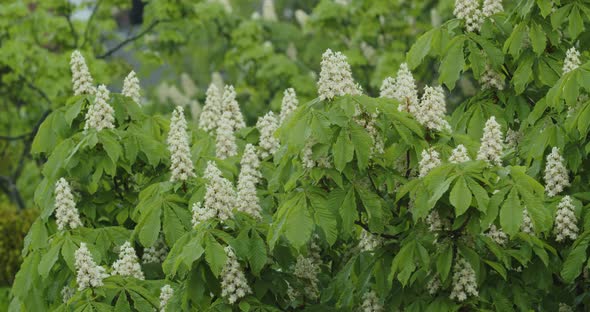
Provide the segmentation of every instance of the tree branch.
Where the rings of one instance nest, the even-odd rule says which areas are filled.
[[[126,45],[142,37],[149,32],[154,28],[160,23],[163,21],[155,20],[157,21],[152,22],[148,27],[138,34],[134,36],[128,38],[124,40],[108,51],[101,55],[97,56],[98,59],[103,59],[110,56],[114,53],[116,52]]]
[[[85,45],[87,43],[89,30],[91,26],[91,24],[102,1],[103,0],[99,0],[96,4],[89,18],[85,28],[83,40],[81,45],[80,48],[83,48]]]
[[[74,41],[74,47],[78,48],[78,42],[79,38],[77,32],[76,32],[73,24],[71,18],[71,9],[70,12],[64,16],[69,26],[71,34],[72,34]]]
[[[26,133],[21,135],[15,136],[8,136],[0,135],[0,140],[10,141],[14,141],[23,139],[31,135],[31,133]]]

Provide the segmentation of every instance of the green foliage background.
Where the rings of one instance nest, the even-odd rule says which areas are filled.
[[[156,308],[159,287],[170,282],[176,292],[169,309],[188,311],[275,311],[279,310],[350,311],[358,308],[366,291],[374,290],[387,309],[409,311],[518,310],[556,311],[562,302],[584,312],[590,305],[587,288],[587,251],[590,240],[587,189],[589,102],[581,99],[590,89],[590,66],[586,63],[570,73],[561,75],[565,51],[572,46],[586,52],[590,6],[582,1],[528,0],[505,4],[505,11],[486,19],[479,33],[464,33],[462,20],[452,18],[453,1],[354,1],[346,7],[330,1],[276,1],[277,11],[304,9],[311,17],[303,28],[288,14],[275,23],[251,18],[251,13],[261,7],[259,1],[235,1],[230,15],[219,3],[153,0],[145,7],[143,24],[128,36],[117,34],[112,12],[129,7],[128,1],[102,1],[88,22],[71,21],[72,5],[58,0],[39,3],[33,11],[25,1],[0,5],[0,68],[4,108],[0,117],[2,160],[0,185],[9,199],[21,207],[34,206],[42,211],[25,241],[23,264],[12,289],[11,311],[72,311],[150,310]],[[244,144],[259,142],[259,133],[253,126],[237,132],[240,155],[223,160],[215,159],[215,138],[190,124],[192,155],[198,177],[185,184],[168,182],[169,153],[165,145],[172,103],[160,101],[151,74],[181,88],[180,72],[187,72],[199,89],[189,99],[202,103],[213,70],[221,73],[225,82],[236,86],[239,103],[250,127],[265,112],[278,109],[284,88],[295,87],[301,106],[278,132],[282,147],[273,158],[262,160],[263,182],[257,191],[263,207],[262,223],[240,212],[223,226],[215,220],[191,227],[189,207],[203,198],[206,184],[202,176],[207,161],[214,160],[229,180],[235,183]],[[88,243],[97,263],[108,266],[118,257],[113,249],[130,239],[140,254],[162,234],[171,250],[163,265],[143,266],[147,281],[115,276],[105,279],[105,286],[78,292],[64,304],[59,293],[65,285],[76,286],[73,254],[81,242]],[[145,85],[143,106],[114,93],[109,104],[115,108],[117,129],[83,132],[84,112],[94,100],[91,96],[72,97],[68,60],[72,49],[81,49],[96,81],[117,90],[131,66],[122,58],[128,52],[140,66],[134,66]],[[450,132],[427,131],[407,113],[397,111],[397,101],[377,97],[380,84],[406,60],[420,85],[442,84],[447,88]],[[474,160],[485,121],[495,115],[505,133],[509,128],[520,133],[521,143],[504,151],[503,166],[488,167],[483,161],[441,165],[422,178],[412,177],[424,148],[435,147],[446,160],[455,146],[463,143]],[[545,158],[553,146],[561,148],[572,184],[562,195],[573,196],[581,235],[573,242],[555,242],[552,231],[558,198],[545,197],[543,184]],[[334,101],[319,101],[316,86],[321,55],[326,48],[343,51],[366,95],[337,97]],[[312,241],[321,246],[320,299],[290,301],[286,284],[301,286],[291,269],[299,255],[309,256]],[[255,292],[233,307],[220,297],[219,274],[226,259],[222,247],[232,245]],[[71,182],[85,227],[65,232],[57,231],[53,214],[54,184],[63,175]],[[454,261],[464,257],[476,271],[479,295],[461,303],[449,299]],[[377,112],[377,128],[387,144],[384,154],[370,155],[370,135],[352,119],[358,106],[366,116]],[[332,157],[334,168],[304,169],[299,152],[308,141],[314,141],[313,158]],[[505,90],[483,90],[477,85],[487,64],[506,78]],[[384,245],[369,253],[356,250],[361,228],[385,240]],[[452,227],[435,234],[429,231],[423,219],[435,209]],[[503,247],[483,234],[493,223],[511,237]],[[535,236],[520,231],[524,206],[529,210],[535,229]],[[442,290],[431,297],[425,287],[435,276],[442,281]],[[371,58],[360,48],[362,41],[376,49]],[[298,51],[295,59],[286,55],[291,43]],[[432,26],[432,9],[442,22]],[[396,164],[401,157],[408,163],[401,169]]]

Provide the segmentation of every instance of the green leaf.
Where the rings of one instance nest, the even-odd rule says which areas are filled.
[[[224,249],[222,245],[218,243],[216,239],[211,234],[205,235],[205,258],[214,275],[217,277],[219,276],[227,260],[227,256]]]
[[[314,211],[314,218],[315,222],[321,229],[324,234],[329,245],[333,245],[336,241],[338,235],[337,220],[337,215],[336,211],[332,210],[337,208],[337,206],[329,206],[328,200],[322,196],[323,192],[319,191],[317,192],[311,192],[307,194],[311,205]]]
[[[457,179],[453,188],[450,193],[449,198],[450,202],[455,208],[456,215],[459,216],[466,212],[470,205],[471,204],[472,196],[471,192],[467,186],[464,176],[462,176]]]
[[[127,296],[125,291],[121,291],[117,300],[114,311],[118,312],[122,312],[131,311],[131,307],[127,299]]]
[[[450,245],[446,245],[445,249],[440,253],[437,259],[436,263],[437,271],[440,277],[441,281],[445,282],[450,272],[452,263],[453,255],[453,250]]]
[[[537,55],[541,55],[544,51],[546,46],[546,37],[544,32],[542,28],[539,24],[533,22],[530,27],[529,36],[533,49],[533,50]]]
[[[314,227],[313,219],[305,199],[299,201],[299,205],[290,207],[285,225],[285,234],[287,238],[296,249],[299,249],[309,241]]]
[[[467,179],[466,177],[467,185],[471,191],[476,200],[477,204],[477,209],[485,213],[487,211],[489,204],[489,196],[486,190],[473,179],[469,177]]]
[[[255,276],[259,276],[262,269],[267,261],[267,255],[266,246],[263,239],[260,236],[256,230],[252,230],[252,236],[249,242],[249,249],[248,258],[252,272]]]
[[[518,232],[523,218],[523,209],[524,209],[520,203],[520,200],[517,193],[516,188],[513,188],[508,195],[504,203],[501,208],[500,213],[500,223],[504,231],[508,234],[512,236]]]
[[[507,280],[507,272],[505,268],[499,263],[493,261],[487,260],[484,259],[483,261],[491,267],[497,272],[501,275],[504,280]]]
[[[439,70],[440,74],[439,81],[442,85],[443,83],[451,90],[453,90],[456,82],[459,78],[465,64],[463,47],[464,49],[465,37],[463,36],[456,37],[450,42],[446,52],[446,54],[441,63]]]
[[[532,55],[528,55],[523,58],[525,59],[520,61],[518,66],[514,73],[512,80],[512,82],[515,88],[516,93],[519,94],[523,92],[530,81],[532,81],[533,77],[532,64],[533,66],[534,59]]]
[[[365,129],[355,123],[353,123],[350,130],[352,141],[357,159],[358,167],[362,172],[368,165],[371,152],[372,143],[372,139],[370,135],[365,131]]]
[[[564,261],[562,269],[560,273],[562,277],[567,283],[571,283],[581,274],[584,262],[585,262],[587,257],[586,254],[590,240],[590,232],[584,232],[578,239],[576,242],[577,243],[567,256],[566,260]]]
[[[376,194],[363,187],[357,187],[356,190],[367,213],[369,218],[369,227],[371,231],[379,233],[383,232],[385,223],[384,217],[384,213],[382,208],[381,201],[380,197]]]
[[[157,205],[150,210],[145,216],[144,214],[136,227],[139,228],[139,240],[143,246],[152,246],[158,238],[160,231],[160,222],[161,208]]]
[[[63,242],[59,241],[60,242],[54,242],[54,244],[43,256],[39,264],[38,271],[42,278],[47,278],[51,270],[58,258]]]
[[[172,246],[188,229],[184,223],[191,218],[191,217],[187,210],[177,206],[176,204],[165,204],[163,208],[163,231],[167,241]]]
[[[115,135],[113,131],[109,129],[98,132],[98,138],[103,147],[107,153],[113,164],[116,164],[118,160],[122,153],[122,148],[120,144],[119,140]]]
[[[569,23],[568,28],[568,32],[571,39],[571,40],[575,40],[578,36],[585,29],[582,17],[579,8],[576,6],[574,6],[571,11],[571,12],[568,17]]]
[[[329,201],[331,207],[337,207],[342,221],[341,230],[343,234],[350,235],[354,227],[354,222],[358,219],[358,214],[356,204],[356,199],[355,195],[354,188],[350,187],[347,191],[338,189],[333,191],[330,195]]]
[[[338,171],[342,172],[344,168],[348,162],[352,161],[354,154],[354,147],[350,138],[349,133],[346,129],[342,129],[336,141],[333,146],[333,151],[334,163],[335,167]]]
[[[424,58],[429,52],[431,48],[431,42],[433,41],[433,37],[436,35],[440,36],[440,31],[437,29],[433,29],[420,36],[412,46],[407,54],[406,61],[410,69],[415,69],[421,63]]]

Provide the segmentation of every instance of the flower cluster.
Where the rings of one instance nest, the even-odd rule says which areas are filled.
[[[62,301],[63,303],[67,303],[74,295],[76,290],[69,286],[66,286],[62,288],[61,293],[62,297]]]
[[[507,148],[516,148],[520,142],[522,138],[522,134],[520,131],[516,131],[511,129],[507,129],[506,136],[505,140]]]
[[[442,284],[438,276],[436,276],[429,280],[429,281],[427,284],[427,289],[430,295],[432,296],[436,294],[442,286]]]
[[[205,177],[208,182],[207,184],[204,202],[204,209],[214,211],[216,216],[223,221],[233,217],[232,209],[237,208],[237,195],[230,181],[223,177],[221,171],[218,169],[213,161],[209,161],[205,173]]]
[[[91,254],[86,245],[86,243],[81,242],[79,249],[76,250],[75,255],[76,280],[80,291],[85,289],[89,287],[98,287],[103,285],[103,279],[109,275],[105,273],[105,268],[97,265],[94,261]]]
[[[74,95],[95,94],[96,90],[93,84],[93,79],[90,73],[84,58],[81,53],[77,50],[72,53],[70,63],[72,75],[72,80]]]
[[[174,293],[174,291],[170,285],[167,284],[160,288],[160,294],[159,298],[160,302],[159,304],[160,312],[165,312],[166,310],[166,306],[172,297]]]
[[[525,207],[523,210],[523,221],[520,228],[522,232],[532,235],[534,235],[534,230],[532,221],[528,212],[528,209]]]
[[[134,71],[131,71],[128,75],[124,80],[124,86],[123,84],[122,94],[132,99],[138,104],[140,104],[140,83]]]
[[[303,292],[305,296],[313,300],[317,299],[319,295],[319,282],[318,275],[320,271],[320,267],[318,261],[312,257],[304,257],[303,255],[299,255],[295,265],[293,274],[300,279],[304,281],[305,285]]]
[[[316,143],[312,141],[308,141],[304,147],[301,152],[301,160],[304,168],[310,169],[315,167],[326,168],[331,168],[332,166],[329,156],[322,157],[316,160],[313,159],[313,145]]]
[[[558,312],[572,312],[574,311],[572,307],[564,303],[559,303],[558,308]]]
[[[378,236],[370,233],[363,229],[361,233],[359,244],[359,248],[361,252],[368,251],[372,251],[378,248],[383,244],[383,240]]]
[[[570,185],[568,174],[567,170],[564,164],[564,160],[559,152],[559,148],[553,147],[551,153],[547,156],[546,161],[545,173],[544,177],[546,185],[545,184],[545,189],[547,196],[552,197],[556,196],[564,190],[564,188]]]
[[[260,162],[256,153],[255,147],[251,144],[247,144],[244,151],[240,164],[241,168],[238,180],[237,193],[238,204],[237,209],[240,211],[247,213],[256,218],[261,218],[261,209],[256,191],[256,185],[259,181],[261,177],[261,174],[259,170]]]
[[[256,126],[260,133],[260,140],[259,144],[260,148],[260,157],[263,159],[275,154],[278,149],[279,149],[280,145],[279,139],[275,137],[275,133],[279,126],[279,122],[272,111],[263,116],[259,118],[257,122]]]
[[[64,178],[60,178],[56,184],[55,191],[55,209],[56,221],[59,231],[64,230],[68,226],[72,229],[83,226],[79,216],[71,189],[68,183]]]
[[[416,109],[415,114],[417,121],[428,129],[439,131],[450,130],[450,126],[444,118],[446,111],[445,95],[441,86],[434,87],[426,86],[419,105]]]
[[[421,155],[421,159],[419,163],[419,177],[425,177],[431,170],[435,168],[441,164],[440,156],[438,152],[433,148],[429,148],[431,149],[426,149],[422,151]]]
[[[572,240],[576,239],[578,235],[579,229],[577,225],[577,220],[574,211],[575,209],[572,201],[570,196],[565,195],[559,203],[557,207],[557,211],[555,219],[555,225],[554,232],[556,236],[556,241],[559,242],[566,240],[568,238]]]
[[[134,248],[132,247],[130,242],[126,241],[120,248],[118,260],[112,265],[112,269],[111,275],[130,276],[143,280],[144,276]]]
[[[452,279],[452,283],[453,287],[450,295],[450,299],[455,299],[461,302],[466,300],[470,296],[478,296],[476,277],[475,272],[469,263],[465,259],[461,258],[456,261],[454,267],[454,271]]]
[[[450,224],[448,220],[446,219],[442,219],[439,214],[437,210],[432,210],[429,214],[426,219],[426,223],[429,227],[429,231],[434,232],[436,232],[444,230],[449,230],[450,228]]]
[[[374,113],[365,113],[361,115],[361,111],[359,107],[356,107],[356,116],[353,117],[355,122],[364,128],[370,136],[372,141],[371,150],[371,155],[375,153],[382,154],[384,151],[384,141],[382,137],[377,128],[377,122],[378,112]]]
[[[481,86],[482,90],[491,89],[504,90],[504,79],[501,74],[495,71],[487,64],[485,70],[481,76],[480,81]]]
[[[380,97],[396,99],[400,103],[398,107],[398,111],[405,111],[414,114],[419,104],[416,84],[413,76],[406,63],[402,63],[397,73],[397,77],[394,79],[390,77],[386,78],[383,82],[380,89]]]
[[[199,202],[193,204],[192,211],[193,212],[192,219],[192,226],[195,227],[202,222],[206,221],[213,218],[217,215],[215,210],[206,208],[202,206],[203,205]]]
[[[284,91],[282,100],[279,120],[279,124],[282,124],[296,109],[299,103],[294,88],[289,88]]]
[[[170,181],[174,182],[179,181],[185,181],[192,177],[195,177],[194,169],[190,154],[189,139],[186,131],[187,125],[184,115],[183,109],[181,106],[177,106],[172,116],[170,123],[170,128],[167,140],[169,150],[171,154],[171,166],[170,164],[171,176]]]
[[[470,32],[479,31],[481,27],[483,20],[482,12],[479,8],[479,0],[455,0],[455,7],[453,13],[457,18],[465,20],[465,26],[467,31]]]
[[[335,96],[350,95],[356,95],[361,94],[360,88],[354,81],[352,75],[351,68],[347,61],[346,57],[340,52],[333,52],[329,49],[324,52],[322,56],[320,77],[318,83],[318,92],[321,100],[332,100]]]
[[[581,62],[579,58],[580,58],[580,54],[578,50],[574,47],[571,47],[566,53],[566,58],[565,58],[562,70],[564,75],[567,73],[576,69],[580,66]]]
[[[448,160],[449,162],[457,164],[460,163],[466,162],[471,160],[468,154],[467,150],[463,144],[459,144],[455,149],[453,149],[452,153]]]
[[[384,308],[381,303],[380,303],[376,293],[372,290],[365,293],[362,298],[361,311],[364,312],[380,312],[384,311]]]
[[[489,229],[487,233],[484,234],[491,239],[499,245],[503,246],[507,243],[508,239],[507,234],[500,229],[499,229],[494,225],[492,224]]]
[[[108,103],[110,93],[108,89],[104,85],[100,85],[96,92],[95,102],[90,106],[85,117],[85,123],[84,130],[95,129],[99,131],[106,128],[110,129],[114,128],[115,117],[114,116],[114,110]]]
[[[274,0],[265,0],[263,1],[262,10],[262,16],[263,20],[268,21],[274,22],[278,21],[278,18],[275,11]]]
[[[231,305],[241,298],[252,292],[233,250],[229,245],[225,249],[227,260],[221,274],[221,281],[222,297],[226,298]]]
[[[492,15],[503,11],[504,9],[503,10],[502,0],[484,0],[483,5],[482,12],[484,17],[488,17]]]
[[[502,144],[503,140],[503,136],[500,125],[496,121],[495,117],[493,116],[487,120],[483,131],[483,135],[481,141],[481,145],[477,155],[477,160],[483,160],[490,164],[494,164],[500,166],[502,165],[502,160],[503,146]]]
[[[218,121],[221,116],[222,112],[222,94],[213,82],[209,86],[206,92],[205,104],[201,113],[199,121],[199,128],[211,133],[218,127]]]
[[[156,241],[153,246],[146,248],[143,253],[142,258],[143,263],[163,263],[166,258],[168,254],[168,248],[164,239],[161,235]]]
[[[221,106],[221,110],[222,114],[226,112],[230,112],[230,123],[233,131],[235,131],[244,128],[246,125],[244,121],[243,116],[240,110],[239,105],[236,99],[236,93],[234,87],[230,85],[225,85],[222,97]],[[221,126],[222,122],[220,120],[220,124],[217,126]]]
[[[219,120],[219,125],[217,129],[216,142],[216,156],[220,159],[225,159],[237,155],[237,146],[235,141],[235,137],[234,130],[232,126],[232,113],[229,111],[224,111]]]

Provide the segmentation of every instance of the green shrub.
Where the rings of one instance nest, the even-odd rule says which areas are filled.
[[[22,211],[17,211],[16,208],[10,205],[0,203],[0,287],[11,285],[22,261],[21,252],[23,248],[24,238],[34,220],[38,214],[37,210],[31,209],[26,209]]]

